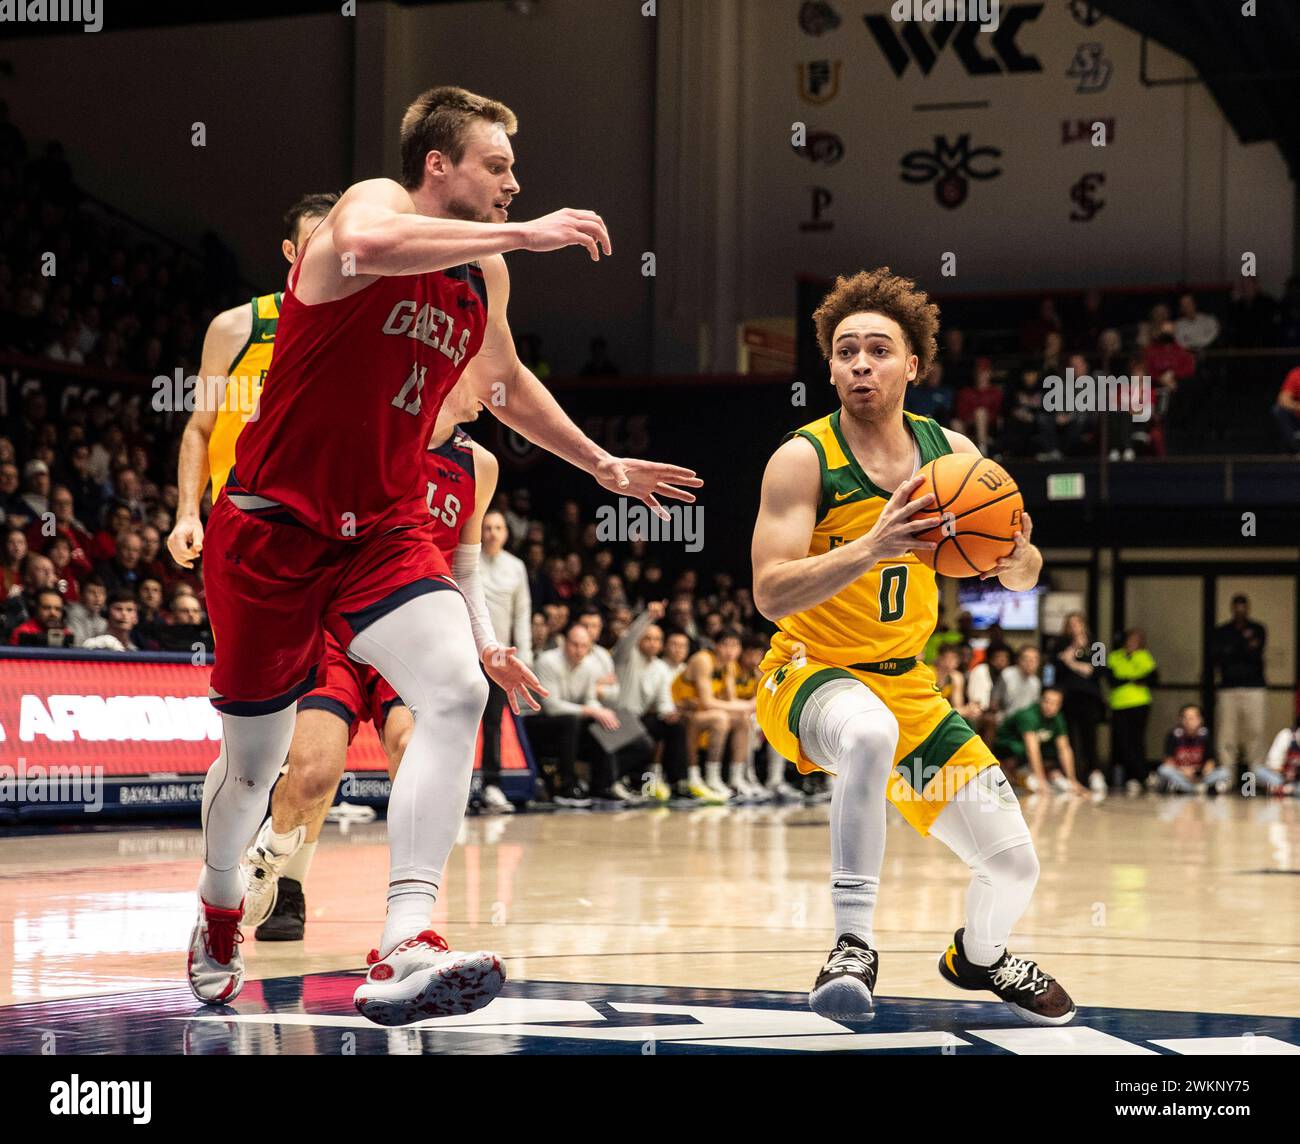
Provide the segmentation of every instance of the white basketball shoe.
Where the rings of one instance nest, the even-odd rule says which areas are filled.
[[[354,1005],[362,1015],[382,1026],[399,1026],[430,1018],[469,1014],[489,1004],[504,986],[506,975],[498,954],[482,951],[468,953],[451,951],[443,938],[432,930],[427,930],[395,947],[386,957],[381,958],[377,950],[372,950],[366,961],[370,967],[366,980],[354,994]]]
[[[305,839],[305,827],[300,825],[295,829],[296,841],[288,852],[281,854],[270,849],[268,836],[272,831],[272,821],[269,816],[262,826],[256,839],[246,852],[241,864],[246,890],[244,924],[254,930],[264,923],[274,910],[277,898],[277,885],[282,872]]]
[[[200,898],[200,910],[198,920],[191,933],[187,965],[187,974],[190,987],[196,998],[208,1005],[222,1005],[234,1000],[242,989],[244,966],[239,946],[243,939],[240,926],[243,909],[223,909],[209,905]]]

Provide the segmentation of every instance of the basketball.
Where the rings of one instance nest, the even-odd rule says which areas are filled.
[[[936,550],[917,550],[915,555],[942,575],[957,578],[972,577],[992,569],[998,560],[1014,551],[1014,534],[1019,530],[1024,501],[1014,479],[998,464],[985,458],[967,454],[950,454],[939,457],[922,471],[926,479],[911,497],[913,501],[933,492],[936,504],[931,511],[941,515],[943,523],[916,535],[918,540],[938,543]]]

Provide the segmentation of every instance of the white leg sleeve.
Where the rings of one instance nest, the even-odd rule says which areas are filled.
[[[832,852],[831,892],[838,934],[850,933],[873,945],[873,917],[885,847],[886,791],[898,738],[897,719],[871,690],[857,681],[840,679],[816,689],[801,713],[799,730],[801,746],[810,759],[837,776],[833,789],[830,816]]]
[[[967,957],[976,965],[991,965],[1004,953],[1012,929],[1028,906],[1040,871],[1031,836],[1012,789],[998,767],[989,767],[963,787],[937,818],[930,831],[971,867],[973,877],[967,895],[967,915],[963,943]]]
[[[203,805],[204,865],[199,884],[200,895],[208,904],[225,908],[237,908],[245,891],[238,866],[243,853],[268,812],[270,790],[287,757],[296,722],[296,707],[292,706],[270,714],[242,717],[222,714],[223,737],[221,752],[205,778]]]
[[[475,739],[488,696],[488,685],[480,670],[466,607],[460,593],[442,591],[416,597],[370,626],[350,643],[348,654],[375,667],[404,700],[415,722],[390,799],[388,813],[390,852],[389,913],[380,949],[381,955],[430,926],[436,894],[462,822],[471,782]]]

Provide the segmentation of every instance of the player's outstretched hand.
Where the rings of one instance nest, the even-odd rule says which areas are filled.
[[[585,246],[593,261],[598,261],[602,252],[607,256],[612,255],[612,246],[605,223],[596,212],[565,208],[526,225],[523,249],[534,252],[548,252],[574,245]]]
[[[196,517],[181,517],[176,523],[166,542],[168,550],[177,564],[184,569],[191,569],[194,561],[200,555],[203,547],[204,531],[201,521]]]
[[[915,534],[940,525],[940,517],[916,515],[923,510],[931,509],[936,501],[931,493],[912,502],[910,497],[925,482],[925,474],[918,474],[897,488],[880,514],[875,526],[857,542],[871,547],[879,559],[896,559],[916,550],[935,550],[937,542],[915,540]]]
[[[484,649],[481,659],[484,668],[490,679],[505,691],[512,711],[516,715],[520,714],[518,695],[522,696],[532,710],[540,710],[540,704],[532,693],[539,698],[547,697],[549,693],[529,668],[517,658],[517,648],[503,648],[499,646],[491,646]]]
[[[695,496],[683,487],[700,488],[704,483],[692,470],[679,466],[627,458],[608,458],[597,467],[593,475],[601,486],[613,492],[640,500],[662,519],[670,519],[669,514],[659,502],[658,496],[694,504]]]
[[[1031,542],[1033,524],[1028,512],[1021,512],[1021,529],[1014,534],[1014,548],[1011,554],[998,559],[994,567],[980,576],[980,580],[1007,577],[1011,582],[1003,581],[1003,585],[1013,590],[1024,590],[1035,585],[1042,566],[1041,555]]]

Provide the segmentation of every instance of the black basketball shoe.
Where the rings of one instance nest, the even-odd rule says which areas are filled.
[[[873,996],[878,968],[878,954],[852,934],[842,934],[819,974],[809,995],[809,1007],[820,1016],[835,1020],[865,1020],[873,1017]]]
[[[1041,971],[1034,961],[1012,956],[1007,952],[992,966],[985,967],[972,964],[965,956],[962,942],[964,929],[958,929],[952,943],[939,961],[939,972],[944,979],[961,989],[993,992],[1019,1017],[1031,1024],[1056,1026],[1070,1023],[1076,1015],[1077,1009],[1069,996],[1055,979]]]
[[[276,904],[271,914],[254,932],[258,941],[303,941],[305,926],[305,901],[301,883],[291,878],[281,877],[278,882],[278,894]]]

